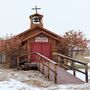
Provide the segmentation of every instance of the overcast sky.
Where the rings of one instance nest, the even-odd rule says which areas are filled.
[[[38,11],[40,14],[44,15],[43,21],[44,25],[44,27],[60,35],[62,35],[67,31],[74,29],[75,30],[79,30],[83,31],[83,32],[86,37],[86,38],[90,39],[90,0],[0,0],[0,37],[2,37],[6,35],[11,33],[15,35],[16,34],[20,33],[30,28],[29,16],[35,12],[34,10],[33,12],[31,8],[35,7],[35,5],[36,5],[42,9]]]

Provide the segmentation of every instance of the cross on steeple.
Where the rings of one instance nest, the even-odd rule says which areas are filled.
[[[41,9],[42,8],[37,8],[37,6],[34,7],[36,8],[32,8],[32,10],[36,10],[36,12],[37,14],[37,10]]]

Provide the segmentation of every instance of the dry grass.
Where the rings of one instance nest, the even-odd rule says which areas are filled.
[[[86,57],[90,57],[90,55],[79,55],[81,54],[78,55],[74,58],[80,61],[87,62],[85,63],[90,63],[90,59],[84,58]],[[79,68],[84,68],[84,65],[82,65],[76,64],[76,67]],[[88,66],[89,67],[90,69],[90,66]]]
[[[78,54],[75,58],[79,60],[80,61],[81,61],[85,62],[90,63],[90,59],[86,59],[85,57],[90,57],[89,55],[83,55],[85,56],[79,55]]]

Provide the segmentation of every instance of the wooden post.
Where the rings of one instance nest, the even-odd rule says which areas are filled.
[[[42,57],[42,72],[44,75],[44,61]]]
[[[39,71],[40,69],[40,56],[38,57],[39,65]]]
[[[38,56],[36,54],[36,65],[38,68]]]
[[[64,69],[67,70],[67,65],[66,67],[67,63],[67,59],[65,57],[63,61],[64,61]]]
[[[48,80],[50,77],[50,64],[48,60]]]
[[[88,65],[86,63],[85,68],[85,77],[86,75],[85,79],[86,77],[86,82],[88,82]]]
[[[58,65],[54,64],[54,82],[57,83],[57,66]]]
[[[72,61],[71,65],[72,64],[71,66],[73,67],[73,75],[76,76],[76,73],[74,67],[75,69],[75,62]]]
[[[28,39],[27,43],[28,55],[28,61],[31,65],[31,61],[30,59],[31,57],[30,48],[29,44],[30,46],[29,42],[30,43]]]
[[[66,64],[67,66],[68,60],[69,59],[64,58],[64,64]]]
[[[60,56],[58,56],[57,59],[58,65],[61,66],[60,60]]]
[[[17,68],[19,68],[19,57],[17,57]]]

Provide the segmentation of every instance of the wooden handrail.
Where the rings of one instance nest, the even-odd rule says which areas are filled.
[[[64,58],[71,60],[71,61],[79,63],[84,65],[89,64],[87,62],[79,61],[78,60],[64,55],[53,52],[55,53],[52,54],[57,55]]]
[[[50,79],[50,72],[51,70],[54,74],[54,82],[57,83],[57,63],[43,55],[39,53],[33,52],[32,53],[32,54],[36,54],[37,56],[37,60],[36,60],[38,64],[39,61],[39,66],[37,65],[39,69],[43,74],[44,74],[44,67],[47,67],[48,71],[47,69],[47,78]],[[51,68],[50,63],[53,64],[54,68],[53,69]],[[40,68],[40,66],[41,62],[43,66],[41,67],[43,68]],[[41,69],[42,69],[41,71],[40,69]],[[39,56],[39,57],[38,58],[38,56]],[[45,63],[44,64],[44,62],[45,62]],[[46,65],[46,63],[47,63],[47,64]]]
[[[57,53],[53,52],[55,53],[52,54],[58,56],[58,60],[59,58],[58,62],[60,63],[62,63],[62,65],[66,66],[67,67],[72,69],[73,70],[73,74],[75,77],[76,73],[75,71],[77,71],[81,73],[85,74],[85,79],[87,83],[88,81],[88,63],[80,61],[78,61],[78,60],[64,55]],[[78,63],[85,66],[85,72],[80,70],[76,68],[75,63]],[[68,62],[69,61],[72,63],[71,66],[65,63],[64,64],[64,59],[66,61]],[[60,62],[60,58],[63,58],[63,60],[64,58],[63,63],[61,62]]]
[[[39,53],[34,53],[40,56],[50,62],[54,64],[58,64],[57,63],[43,55]]]

